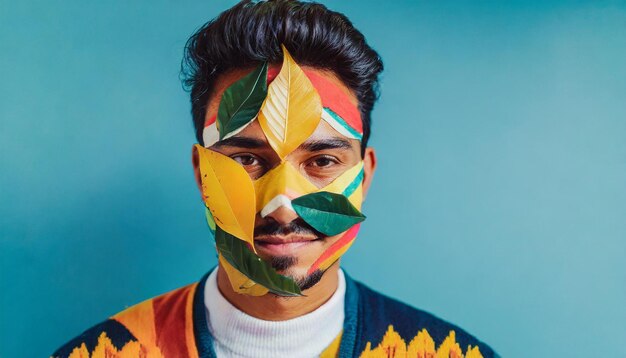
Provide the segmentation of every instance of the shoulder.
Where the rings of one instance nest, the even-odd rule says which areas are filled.
[[[428,356],[428,353],[442,352],[444,356],[487,357],[499,357],[496,353],[487,345],[461,328],[434,315],[406,304],[373,290],[360,282],[353,281],[359,295],[359,318],[361,329],[362,343],[359,351],[363,352],[362,357],[377,356],[377,350],[385,350],[385,346],[392,346],[401,351],[420,353],[424,356]]]
[[[112,319],[108,319],[90,328],[78,336],[69,341],[58,349],[51,356],[55,358],[76,357],[88,357],[100,351],[108,351],[113,350],[116,352],[127,352],[139,344],[134,336],[120,323]]]
[[[166,343],[159,340],[160,336],[167,336],[176,330],[174,335],[186,340],[189,329],[193,329],[192,318],[193,295],[197,284],[192,284],[147,300],[126,309],[114,315],[108,319],[88,329],[64,345],[52,354],[53,358],[101,356],[107,356],[114,353],[123,356],[161,357],[168,348]]]

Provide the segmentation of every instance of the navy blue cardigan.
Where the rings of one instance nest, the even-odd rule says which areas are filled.
[[[345,318],[338,356],[342,358],[361,356],[364,351],[376,348],[381,342],[386,333],[392,329],[400,336],[406,345],[421,331],[425,329],[434,342],[436,348],[454,331],[454,339],[464,353],[469,346],[478,348],[484,358],[499,357],[491,348],[460,328],[440,319],[429,313],[414,308],[381,294],[354,280],[346,273]],[[204,286],[209,272],[197,283],[159,297],[171,296],[177,301],[187,293],[191,295],[189,307],[191,311],[189,319],[193,321],[193,331],[188,333],[194,336],[199,358],[216,357],[213,347],[213,339],[209,331],[204,302]],[[52,357],[68,357],[75,348],[85,344],[87,351],[92,352],[98,343],[98,338],[103,334],[110,338],[113,345],[119,349],[129,342],[137,341],[136,337],[118,320],[111,318],[91,328],[56,351]],[[172,316],[173,322],[181,320],[187,309],[173,310],[168,309],[166,315]],[[192,286],[196,286],[194,290],[187,289]],[[171,333],[164,336],[171,338]]]

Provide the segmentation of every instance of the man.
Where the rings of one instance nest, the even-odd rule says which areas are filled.
[[[490,357],[496,355],[489,347],[454,325],[384,296],[355,281],[339,268],[340,258],[355,240],[361,221],[365,219],[360,210],[376,168],[376,154],[368,145],[370,114],[377,96],[376,89],[383,62],[347,18],[318,4],[279,0],[262,2],[243,1],[204,26],[188,41],[185,66],[186,83],[190,86],[193,118],[199,143],[192,150],[194,171],[218,254],[219,265],[196,283],[138,304],[89,329],[53,354],[57,357],[117,356],[184,357]]]

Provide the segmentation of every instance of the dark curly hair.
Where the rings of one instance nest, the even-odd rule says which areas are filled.
[[[282,63],[282,43],[299,64],[332,71],[354,92],[358,100],[363,124],[362,153],[370,136],[371,112],[378,97],[378,77],[384,68],[381,58],[366,42],[365,38],[352,24],[345,15],[330,10],[318,3],[289,0],[252,1],[246,0],[227,10],[201,27],[187,42],[181,69],[181,77],[186,89],[190,91],[192,114],[198,142],[202,144],[202,133],[207,103],[216,80],[220,74],[238,68],[252,67],[261,62]]]

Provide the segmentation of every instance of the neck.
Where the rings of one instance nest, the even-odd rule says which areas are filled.
[[[296,297],[281,297],[270,293],[265,295],[256,297],[237,293],[233,290],[225,270],[221,268],[218,271],[217,281],[219,290],[226,299],[234,306],[248,315],[264,320],[273,321],[280,321],[292,319],[306,314],[311,312],[318,308],[328,300],[336,290],[338,285],[338,275],[339,263],[335,262],[324,274],[319,282],[309,289],[302,292],[304,296]]]

